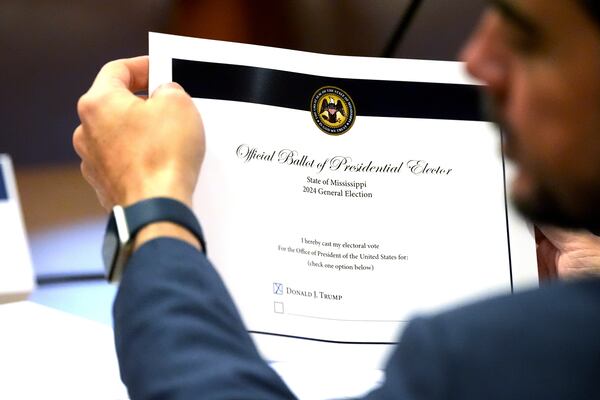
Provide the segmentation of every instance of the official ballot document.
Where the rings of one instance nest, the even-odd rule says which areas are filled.
[[[513,290],[519,279],[536,275],[534,240],[525,223],[514,217],[507,201],[505,163],[501,154],[500,134],[480,113],[477,83],[468,79],[461,63],[337,56],[150,33],[150,92],[165,82],[178,81],[192,97],[202,116],[206,134],[206,155],[195,196],[195,209],[205,232],[209,258],[223,278],[247,326],[263,355],[273,361],[326,359],[346,363],[356,359],[363,365],[379,366],[411,316],[438,310],[475,298]]]

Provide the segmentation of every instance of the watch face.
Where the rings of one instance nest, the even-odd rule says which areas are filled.
[[[105,233],[103,244],[102,253],[106,275],[110,278],[112,268],[114,264],[119,250],[120,244],[114,215],[115,214],[111,213]]]

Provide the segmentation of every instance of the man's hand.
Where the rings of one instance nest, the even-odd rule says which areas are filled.
[[[539,276],[541,280],[556,278],[576,278],[594,275],[600,275],[600,237],[586,231],[572,231],[550,227],[536,227],[536,234],[538,265]]]
[[[177,199],[192,207],[192,197],[205,151],[204,132],[200,116],[191,99],[179,85],[172,83],[161,86],[148,98],[136,96],[136,92],[147,90],[148,82],[148,56],[110,62],[101,69],[92,86],[80,99],[77,106],[81,124],[75,130],[73,137],[74,148],[82,160],[81,166],[82,174],[95,190],[103,207],[108,210],[116,204],[126,206],[146,198],[155,197],[168,197]],[[150,224],[137,235],[136,247],[157,236],[171,236],[185,240],[198,247],[198,243],[191,233],[180,227],[169,223]]]
[[[179,85],[172,83],[161,86],[147,99],[134,93],[148,89],[148,56],[110,62],[101,69],[92,86],[80,99],[77,106],[81,124],[74,132],[73,143],[76,151],[82,160],[81,167],[83,175],[96,191],[101,203],[107,210],[116,204],[125,206],[145,198],[162,196],[175,198],[191,206],[191,200],[204,154],[204,134],[201,119],[191,99]]]

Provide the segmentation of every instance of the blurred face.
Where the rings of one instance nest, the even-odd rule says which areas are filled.
[[[600,228],[600,25],[593,22],[576,0],[494,0],[462,53],[469,73],[487,85],[485,90],[492,115],[499,123],[503,132],[503,151],[517,164],[518,174],[512,185],[512,198],[521,211],[536,221],[594,229]]]

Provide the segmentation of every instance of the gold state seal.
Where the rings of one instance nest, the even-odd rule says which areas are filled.
[[[356,116],[355,104],[346,92],[339,88],[331,86],[327,86],[319,89],[315,92],[311,100],[311,112],[313,120],[318,127],[324,132],[330,135],[341,135],[348,131],[352,126]]]

